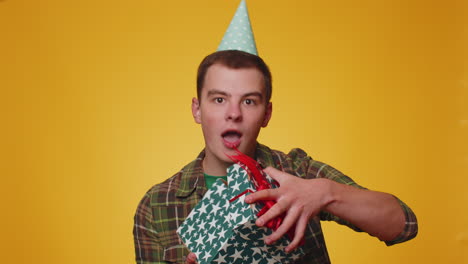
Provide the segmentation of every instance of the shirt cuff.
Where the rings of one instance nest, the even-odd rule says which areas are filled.
[[[412,239],[417,236],[418,231],[418,227],[416,215],[414,213],[407,205],[396,197],[395,197],[398,201],[405,215],[405,226],[403,231],[394,239],[390,241],[385,241],[386,245],[389,246],[407,241]]]

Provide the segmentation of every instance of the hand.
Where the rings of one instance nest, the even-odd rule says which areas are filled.
[[[197,257],[195,253],[190,253],[187,255],[186,262],[184,263],[189,264],[197,264]]]
[[[271,167],[268,167],[263,171],[279,183],[280,188],[263,190],[246,196],[245,200],[248,204],[263,200],[273,200],[277,203],[272,207],[263,215],[256,220],[257,226],[262,226],[272,219],[284,213],[286,214],[279,228],[266,238],[265,243],[272,244],[281,237],[289,230],[296,225],[293,241],[285,248],[286,252],[290,252],[296,248],[304,236],[305,230],[310,219],[318,213],[329,203],[327,193],[329,185],[329,180],[325,179],[303,179],[289,174]]]

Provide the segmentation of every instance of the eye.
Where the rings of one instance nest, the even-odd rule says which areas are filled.
[[[255,103],[255,101],[251,99],[245,99],[244,102],[246,105],[254,105]]]
[[[223,103],[224,102],[224,98],[218,97],[213,100],[217,103]]]

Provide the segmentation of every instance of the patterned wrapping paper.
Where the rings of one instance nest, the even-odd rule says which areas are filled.
[[[305,254],[303,249],[299,248],[291,253],[287,253],[283,250],[290,242],[286,235],[272,245],[264,244],[264,238],[273,232],[268,228],[255,226],[257,214],[263,206],[261,203],[250,205],[244,202],[245,196],[250,193],[241,194],[247,190],[256,191],[247,173],[239,164],[235,164],[228,169],[228,181],[227,185],[222,179],[218,179],[207,192],[201,201],[192,211],[177,231],[180,237],[190,251],[196,253],[199,264],[216,263],[256,263],[260,264],[283,263],[293,263]],[[267,175],[267,179],[274,188],[276,187],[273,180]],[[229,200],[240,196],[231,202]]]

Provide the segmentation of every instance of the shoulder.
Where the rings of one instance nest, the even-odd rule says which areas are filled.
[[[150,188],[144,195],[138,205],[136,215],[145,215],[145,218],[152,221],[155,207],[163,206],[171,203],[175,198],[175,194],[177,190],[177,182],[180,181],[181,173],[179,172],[174,175],[163,182],[155,185]]]
[[[148,204],[151,206],[165,206],[176,205],[184,202],[191,194],[195,192],[197,188],[203,188],[203,175],[200,158],[199,157],[185,166],[179,171],[169,178],[162,182],[151,187],[146,193],[143,199],[146,199]]]
[[[182,171],[180,171],[175,174],[169,178],[162,182],[154,185],[147,191],[144,197],[149,201],[147,202],[153,206],[162,205],[168,202],[167,197],[174,197],[180,185],[181,180],[182,176]]]
[[[159,234],[162,245],[174,243],[177,237],[175,231],[180,223],[188,214],[193,207],[198,203],[200,194],[207,188],[204,185],[200,159],[197,159],[188,164],[171,177],[164,181],[151,187],[145,194],[138,205],[135,218],[135,222],[145,226],[149,226]]]
[[[259,144],[257,150],[258,155],[258,159],[262,166],[271,166],[294,175],[305,177],[305,174],[308,168],[314,161],[305,151],[300,148],[293,148],[287,153],[277,150],[272,149],[264,145]]]
[[[304,178],[327,178],[339,182],[351,185],[357,185],[348,177],[333,167],[327,164],[317,160],[315,160],[301,148],[292,148],[287,154],[281,151],[275,150],[263,145],[259,144],[259,153],[261,153],[262,160],[267,166],[271,166],[296,176]]]
[[[294,148],[290,150],[287,154],[281,151],[269,148],[268,146],[260,144],[258,144],[257,151],[257,155],[261,158],[259,159],[263,160],[267,162],[272,160],[275,161],[280,162],[284,160],[296,161],[305,160],[311,160],[311,158],[305,151],[300,148]]]

